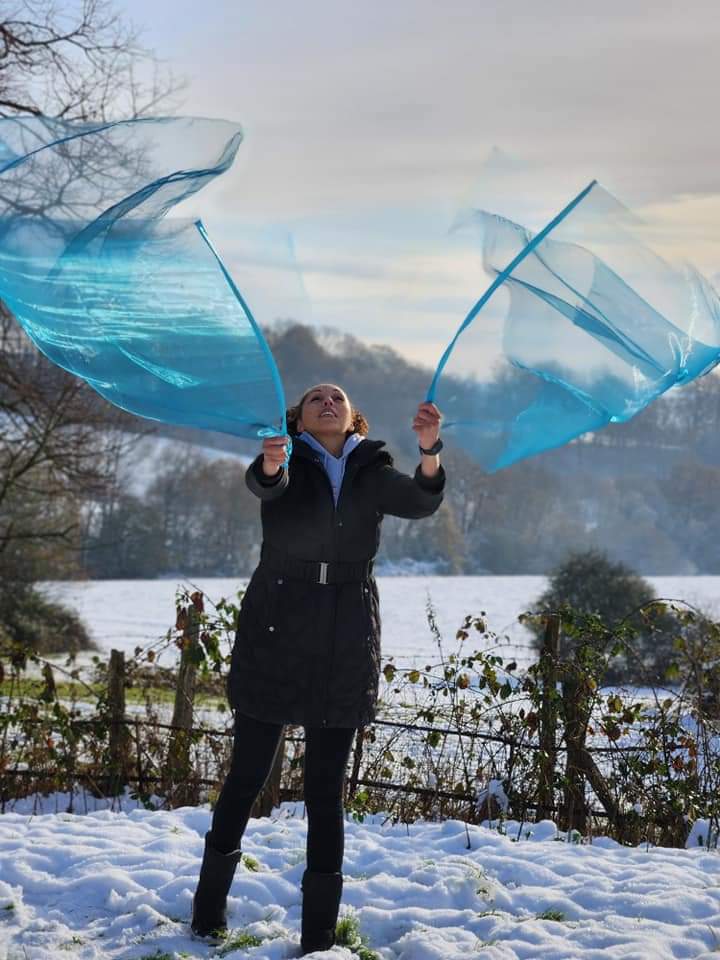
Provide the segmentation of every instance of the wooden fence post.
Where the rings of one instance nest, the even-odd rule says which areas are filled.
[[[137,770],[138,794],[142,797],[145,792],[145,788],[143,772],[140,724],[139,718],[136,717],[134,730]]]
[[[261,817],[270,816],[273,808],[280,806],[280,792],[281,780],[285,751],[285,727],[283,727],[276,750],[271,771],[263,787],[258,795],[251,811],[251,817]]]
[[[584,676],[578,673],[574,664],[565,664],[564,674],[562,682],[562,704],[567,752],[566,773],[563,808],[563,816],[567,830],[577,829],[584,835],[587,829],[588,810],[585,794],[585,775],[587,768],[585,742],[590,709],[590,691]]]
[[[364,727],[361,727],[357,730],[353,755],[353,765],[346,795],[347,802],[353,798],[357,790],[363,753],[364,735]]]
[[[554,779],[557,756],[556,737],[558,705],[557,698],[558,663],[560,649],[560,618],[558,614],[552,614],[547,617],[543,648],[540,660],[540,670],[543,682],[543,690],[539,721],[539,764],[537,820],[551,818],[554,808]]]
[[[108,791],[111,796],[117,796],[127,784],[128,768],[129,733],[125,721],[125,663],[123,651],[112,649],[108,669],[108,685],[107,696],[109,720],[109,784]]]
[[[197,676],[197,666],[201,653],[199,645],[200,621],[201,610],[193,603],[179,612],[183,619],[182,650],[178,671],[172,720],[172,725],[164,774],[166,792],[172,792],[174,801],[176,805],[192,802],[194,791],[187,781],[191,773],[190,752],[194,702]]]

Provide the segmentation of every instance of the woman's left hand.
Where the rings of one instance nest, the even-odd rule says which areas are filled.
[[[432,447],[439,437],[442,416],[439,410],[435,404],[430,402],[422,402],[419,406],[412,425],[412,429],[416,432],[419,445],[424,448],[428,448]]]

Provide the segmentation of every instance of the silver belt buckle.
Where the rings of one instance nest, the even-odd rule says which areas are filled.
[[[318,583],[327,585],[327,578],[328,562],[319,562],[320,569],[319,574],[319,578]]]

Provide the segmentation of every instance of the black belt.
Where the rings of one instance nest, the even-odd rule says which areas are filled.
[[[289,577],[322,584],[331,584],[365,580],[372,574],[374,559],[353,562],[339,561],[309,561],[295,558],[264,544],[261,551],[261,564],[276,572],[281,573]]]

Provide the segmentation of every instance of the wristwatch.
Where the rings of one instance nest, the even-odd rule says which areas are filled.
[[[432,446],[426,449],[419,445],[419,450],[421,454],[426,455],[436,455],[442,450],[443,446],[443,441],[438,438]]]

